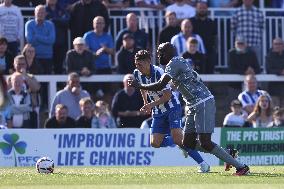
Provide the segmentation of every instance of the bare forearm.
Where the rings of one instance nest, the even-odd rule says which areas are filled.
[[[172,95],[171,90],[165,90],[167,91],[163,91],[163,95],[158,99],[154,101],[151,103],[152,107],[157,106],[161,104],[163,104],[169,101],[170,100]]]
[[[40,88],[40,85],[38,81],[33,78],[27,77],[26,76],[26,81],[28,85],[30,90],[32,91],[30,92],[38,92]]]
[[[144,105],[148,103],[147,100],[147,98],[146,91],[142,90],[140,90],[141,94],[143,99]]]

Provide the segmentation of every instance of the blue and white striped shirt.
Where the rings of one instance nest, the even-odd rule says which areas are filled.
[[[158,82],[161,77],[164,73],[163,69],[157,66],[151,65],[150,64],[151,73],[151,77],[147,77],[146,75],[142,75],[142,73],[137,69],[135,69],[133,75],[134,73],[135,78],[139,83],[144,84],[148,84]],[[176,94],[177,93],[172,93],[171,99],[167,102],[154,107],[152,110],[152,114],[155,118],[155,116],[159,116],[163,114],[169,110],[176,107],[180,105],[180,103]],[[163,94],[163,92],[162,91],[170,89],[171,91],[171,88],[169,84],[162,90],[160,91],[147,91],[147,98],[148,102],[153,102],[159,99]]]
[[[187,50],[187,42],[185,38],[183,33],[181,31],[180,33],[172,37],[171,41],[171,45],[172,44],[176,47],[178,56],[181,57],[183,53],[185,53]],[[198,46],[197,51],[203,54],[206,54],[206,50],[202,39],[198,34],[192,34],[191,38],[192,37],[194,37],[198,42]]]
[[[249,105],[255,105],[259,97],[259,96],[264,95],[268,95],[269,97],[270,99],[270,97],[266,91],[257,89],[255,93],[251,93],[247,91],[244,91],[238,95],[238,99],[242,104],[243,107],[245,107]]]

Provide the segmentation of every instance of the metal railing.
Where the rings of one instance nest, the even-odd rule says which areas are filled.
[[[50,76],[46,75],[35,75],[36,79],[40,82],[48,83],[48,103],[50,108],[50,104],[55,96],[57,91],[57,84],[60,83],[65,83],[67,80],[68,75],[54,75]],[[205,82],[213,82],[217,83],[230,82],[243,82],[244,80],[244,76],[242,75],[230,74],[211,74],[207,75],[201,75],[202,80]],[[93,75],[89,77],[81,77],[80,80],[82,82],[90,82],[94,83],[98,82],[113,83],[122,82],[123,80],[124,75]],[[265,74],[259,74],[261,75],[256,75],[258,81],[261,82],[284,82],[284,76],[280,76]]]

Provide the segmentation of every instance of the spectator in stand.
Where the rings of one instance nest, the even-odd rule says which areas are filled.
[[[32,110],[30,113],[30,127],[35,128],[37,128],[39,123],[39,112],[40,100],[39,91],[41,87],[40,84],[32,74],[28,73],[26,59],[24,55],[19,55],[14,58],[14,67],[15,73],[20,74],[22,77],[24,82],[23,83],[23,87],[22,85],[23,90],[28,92],[30,96]],[[10,75],[7,79],[8,88],[12,88],[12,78]]]
[[[6,38],[2,37],[0,37],[0,74],[9,74],[13,72],[12,68],[13,62],[13,55],[9,52],[7,48],[8,46],[8,42]]]
[[[140,15],[144,15],[155,19],[148,19],[147,23],[146,21],[142,19],[142,22],[143,26],[148,28],[149,44],[149,48],[156,46],[156,41],[153,41],[153,36],[156,40],[158,38],[159,32],[159,26],[158,19],[153,18],[158,16],[158,11],[162,11],[166,8],[165,7],[164,5],[160,3],[160,0],[135,0],[136,6],[136,7],[147,8],[153,9],[153,11],[148,11],[150,10],[144,11],[140,11]]]
[[[160,0],[135,0],[136,6],[139,7],[150,8],[159,10],[163,10],[165,7],[164,5],[160,3]]]
[[[209,7],[218,8],[232,8],[238,5],[239,1],[240,0],[207,0],[207,4],[208,2]]]
[[[54,73],[57,74],[62,74],[63,72],[63,65],[64,57],[66,53],[68,48],[67,43],[68,45],[68,37],[67,33],[70,17],[68,12],[63,9],[57,4],[57,0],[46,0],[46,5],[47,19],[53,22],[54,26],[55,26],[56,36],[55,42],[53,46],[53,61]]]
[[[272,43],[272,48],[268,53],[266,57],[266,63],[267,73],[270,74],[275,74],[280,76],[284,76],[284,47],[283,40],[280,38],[275,38]],[[273,100],[274,105],[282,107],[284,107],[284,92],[283,83],[273,82],[274,83],[269,83],[269,89],[268,89],[272,97],[272,102]]]
[[[55,108],[55,115],[50,118],[47,119],[44,125],[44,128],[59,128],[57,129],[66,128],[75,128],[76,124],[74,119],[68,116],[68,107],[65,105],[61,104],[57,104]]]
[[[243,1],[243,5],[239,8],[237,10],[233,16],[231,20],[231,30],[235,36],[240,35],[244,37],[247,44],[255,53],[257,57],[258,61],[259,64],[262,65],[261,56],[262,58],[262,37],[264,26],[264,16],[262,12],[257,8],[253,5],[254,0],[241,0]]]
[[[55,108],[57,104],[62,104],[68,107],[68,116],[74,119],[75,119],[81,115],[81,111],[80,109],[79,102],[82,98],[89,97],[90,97],[89,93],[81,88],[80,83],[80,78],[78,74],[74,72],[68,75],[68,79],[66,87],[64,89],[57,92],[51,106],[50,114],[49,118],[50,117],[54,116],[55,112]]]
[[[4,37],[7,39],[8,43],[8,49],[14,58],[19,52],[20,43],[23,41],[23,30],[24,26],[23,21],[23,17],[21,13],[21,10],[16,6],[12,4],[12,0],[4,0],[2,4],[0,4],[0,36]]]
[[[133,73],[133,72],[135,68],[134,59],[135,55],[140,49],[137,48],[136,49],[134,36],[130,33],[125,33],[123,36],[123,45],[117,55],[118,65],[118,73],[120,74],[124,74]]]
[[[72,4],[73,4],[79,1],[80,0],[58,0],[58,4],[60,8],[65,10],[69,12],[70,12],[71,8],[72,8]]]
[[[183,53],[186,52],[187,48],[187,44],[186,42],[189,37],[195,37],[198,42],[198,52],[205,54],[206,52],[203,42],[202,38],[197,34],[195,34],[191,31],[193,31],[193,27],[191,21],[188,19],[186,19],[182,21],[181,26],[181,32],[173,37],[172,36],[171,43],[176,47],[178,55],[178,56],[182,56]]]
[[[166,7],[170,5],[174,4],[174,0],[160,0],[161,5],[162,4]]]
[[[102,2],[105,6],[106,8],[110,9],[115,8],[115,9],[119,8],[117,9],[122,9],[126,8],[130,6],[130,0],[102,0]]]
[[[105,22],[104,32],[108,32],[109,21],[109,17],[108,12],[106,8],[101,2],[102,1],[95,0],[97,1],[91,0],[80,0],[72,5],[70,15],[70,27],[72,40],[79,36],[83,36],[84,34],[85,33],[93,29],[93,19],[98,16],[102,16],[104,18]]]
[[[269,128],[271,127],[276,128],[280,127],[284,127],[284,108],[277,107],[274,109],[273,116],[273,120],[271,123],[270,122],[268,126]]]
[[[123,79],[123,81],[124,89],[121,90],[116,93],[113,99],[112,104],[112,113],[115,118],[117,125],[117,127],[122,128],[140,128],[141,125],[144,120],[150,116],[145,116],[145,114],[141,112],[140,113],[140,108],[144,105],[143,100],[141,95],[139,91],[134,88],[127,85],[127,80],[131,78],[135,79],[133,75],[131,74],[126,74]]]
[[[184,19],[188,19],[195,16],[196,12],[195,8],[186,3],[185,0],[175,0],[175,3],[171,5],[169,5],[166,9],[166,11],[175,12],[178,20],[181,21]]]
[[[138,23],[137,16],[133,13],[129,13],[126,17],[126,23],[127,27],[119,32],[116,39],[116,51],[117,51],[121,48],[123,39],[123,35],[126,33],[130,33],[133,34],[135,41],[136,47],[140,49],[146,49],[148,45],[148,36],[145,32],[144,29],[139,29],[138,27]]]
[[[94,117],[92,121],[92,128],[116,128],[116,124],[112,115],[109,109],[109,105],[105,102],[100,100],[101,101],[97,101],[95,105]]]
[[[87,98],[82,98],[79,102],[80,107],[82,114],[77,118],[76,123],[76,128],[91,128],[92,126],[92,120],[94,116],[94,112],[93,114],[94,108],[94,104],[91,98],[85,97]]]
[[[13,4],[14,4],[20,7],[34,7],[38,5],[45,4],[45,0],[13,0]]]
[[[237,36],[235,42],[235,48],[231,49],[229,52],[228,57],[229,73],[232,74],[239,74],[243,75],[254,74],[259,74],[260,72],[260,68],[255,52],[248,48],[245,39],[241,36]]]
[[[161,31],[159,35],[159,44],[167,42],[170,42],[172,37],[179,33],[180,33],[180,27],[177,21],[176,14],[175,12],[166,12],[165,17],[166,25]]]
[[[223,127],[244,127],[246,123],[246,121],[248,114],[242,109],[242,105],[240,101],[238,100],[233,100],[231,103],[231,107],[230,107],[232,112],[226,115],[223,123]]]
[[[43,74],[50,74],[52,73],[53,57],[53,45],[55,41],[55,30],[54,25],[51,21],[45,20],[46,15],[45,6],[43,5],[38,5],[35,9],[35,19],[29,20],[25,25],[25,36],[28,43],[29,43],[35,48],[36,52],[36,58],[37,58],[40,65],[43,69]]]
[[[93,27],[94,27],[93,31],[90,31],[84,34],[83,38],[85,39],[86,43],[89,48],[93,53],[95,55],[95,59],[94,63],[96,70],[95,69],[95,74],[112,74],[111,66],[110,61],[110,55],[114,55],[114,46],[112,36],[104,31],[105,25],[105,21],[103,17],[102,16],[98,16],[94,18],[93,23]]]
[[[244,110],[249,114],[253,111],[255,106],[256,102],[261,95],[265,95],[270,96],[266,91],[258,89],[257,79],[256,79],[255,75],[248,75],[245,77],[244,84],[245,90],[241,93],[238,96],[238,100],[242,103],[243,107]]]
[[[272,120],[272,116],[271,103],[270,97],[266,95],[260,95],[258,99],[254,107],[254,108],[253,112],[249,115],[247,120],[252,123],[253,127],[256,128],[267,128],[269,124]]]
[[[12,127],[11,116],[11,109],[8,98],[7,97],[7,85],[4,77],[0,72],[0,129],[10,128]]]
[[[26,44],[23,49],[22,51],[22,55],[24,55],[27,65],[27,73],[34,74],[41,74],[43,72],[41,67],[38,62],[35,56],[35,48],[30,44]]]
[[[66,55],[67,73],[75,72],[80,75],[83,76],[90,76],[94,70],[93,64],[94,58],[93,53],[88,50],[87,49],[85,45],[85,41],[82,37],[78,37],[74,39],[73,43],[74,49],[68,51]]]
[[[193,27],[193,33],[199,34],[202,39],[203,40],[206,51],[206,56],[207,58],[205,64],[204,62],[205,68],[204,73],[207,74],[212,74],[214,73],[214,69],[216,62],[216,47],[215,47],[217,36],[217,28],[216,24],[213,20],[208,17],[208,6],[206,2],[199,1],[196,6],[196,16],[190,19],[192,23]]]
[[[29,90],[31,93],[35,93],[39,91],[40,87],[40,85],[39,83],[33,75],[28,73],[27,70],[27,65],[26,60],[24,56],[25,55],[19,55],[14,58],[14,66],[15,72],[21,74],[24,80],[24,84],[23,87],[25,90]],[[12,84],[11,83],[11,77],[9,77],[7,78],[8,88],[11,88]]]
[[[205,55],[197,51],[198,46],[198,42],[195,38],[191,37],[189,37],[187,41],[187,51],[181,55],[185,59],[190,59],[192,61],[194,70],[198,73],[200,74],[204,74],[205,72],[205,62],[206,58]]]
[[[8,92],[8,97],[10,100],[12,123],[12,128],[31,128],[30,121],[30,112],[32,111],[32,107],[30,94],[26,89],[25,91],[23,87],[24,81],[22,74],[18,73],[14,73],[11,77],[11,83],[12,87],[11,88]]]
[[[33,86],[30,91],[31,95],[32,105],[33,110],[30,115],[31,117],[31,124],[32,124],[34,128],[38,128],[40,123],[40,119],[39,113],[41,102],[40,89],[40,85],[33,75],[34,74],[40,74],[43,72],[41,67],[40,67],[38,62],[36,58],[35,57],[35,50],[32,46],[31,44],[26,44],[23,49],[22,51],[22,55],[25,57],[26,65],[26,72],[28,77],[30,77],[34,83]]]

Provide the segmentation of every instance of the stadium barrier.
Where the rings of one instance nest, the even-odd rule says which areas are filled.
[[[273,128],[269,129],[265,128],[222,128],[221,131],[221,146],[228,148],[234,148],[239,149],[239,155],[238,160],[248,165],[284,165],[284,127],[280,128]]]
[[[39,82],[43,82],[48,83],[48,103],[50,108],[50,104],[55,96],[57,91],[57,83],[63,82],[64,84],[67,80],[67,75],[36,75],[35,77]],[[206,82],[216,82],[214,83],[222,82],[220,83],[227,82],[243,82],[244,78],[244,76],[242,75],[230,74],[203,74],[205,75],[201,75],[202,80]],[[80,80],[82,82],[103,82],[107,83],[118,82],[122,82],[123,80],[124,75],[93,75],[89,77],[81,77]],[[267,74],[261,74],[256,76],[259,82],[284,82],[284,76],[271,75]]]
[[[0,130],[0,167],[27,166],[34,166],[37,159],[43,156],[48,156],[53,159],[56,166],[192,166],[197,164],[190,158],[184,158],[180,150],[176,147],[159,148],[159,149],[150,147],[149,140],[149,133],[148,129],[54,129],[39,129],[35,130],[21,129],[8,129],[4,130]],[[216,128],[212,138],[214,142],[224,147],[233,147],[239,149],[240,153],[238,158],[240,161],[249,165],[284,165],[284,128],[259,129],[247,128]],[[205,160],[212,166],[222,164],[219,160],[212,155],[202,153]]]
[[[197,164],[190,158],[184,158],[181,151],[176,147],[170,147],[159,149],[150,147],[149,140],[149,129],[135,129],[39,129],[35,130],[21,129],[8,129],[4,130],[0,130],[0,167],[27,166],[34,166],[39,157],[48,156],[54,160],[56,166],[191,166]],[[213,165],[218,165],[218,160],[206,154],[204,157],[209,164]],[[216,129],[212,139],[218,143],[220,136],[220,129]]]

